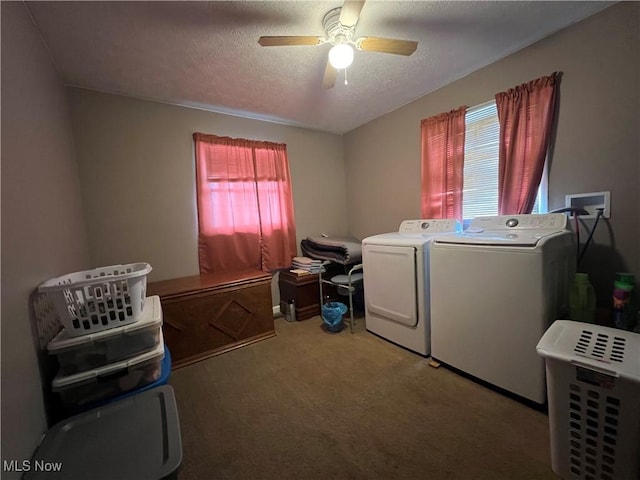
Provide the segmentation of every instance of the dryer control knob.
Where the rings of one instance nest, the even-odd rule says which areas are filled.
[[[509,227],[513,227],[517,226],[519,222],[517,218],[511,218],[506,221],[506,225]]]

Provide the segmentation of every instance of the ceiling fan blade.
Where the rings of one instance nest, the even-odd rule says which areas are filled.
[[[355,26],[359,20],[359,16],[365,2],[364,0],[345,0],[340,13],[339,21],[343,26],[350,27]]]
[[[336,79],[337,75],[337,71],[327,60],[327,64],[323,80],[323,88],[328,89],[332,88],[335,84]]]
[[[310,45],[318,45],[323,43],[323,37],[313,36],[263,36],[259,38],[258,43],[262,46],[287,46]]]
[[[417,49],[417,42],[413,41],[391,39],[376,37],[361,37],[356,42],[356,47],[360,50],[394,54],[409,56]]]

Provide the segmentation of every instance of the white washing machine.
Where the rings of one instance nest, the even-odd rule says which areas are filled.
[[[429,302],[429,247],[433,238],[438,235],[451,234],[461,230],[460,225],[456,220],[442,219],[427,220],[426,219],[402,221],[398,232],[377,235],[366,238],[362,241],[362,256],[364,280],[365,308],[365,321],[367,330],[408,349],[425,356],[430,355]]]
[[[475,218],[468,229],[456,235],[436,238],[431,246],[431,321],[433,358],[496,386],[539,404],[546,402],[545,372],[544,360],[536,354],[536,345],[551,323],[562,316],[568,302],[569,285],[575,274],[575,245],[572,232],[568,228],[567,217],[561,214],[482,217]]]

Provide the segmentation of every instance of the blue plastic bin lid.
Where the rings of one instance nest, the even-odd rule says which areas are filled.
[[[153,480],[169,478],[175,475],[182,461],[182,448],[178,414],[173,388],[165,385],[69,418],[55,425],[48,431],[33,457],[30,471],[25,474],[24,479],[107,480],[122,479]],[[60,468],[54,472],[51,466]],[[48,465],[49,471],[43,469]]]

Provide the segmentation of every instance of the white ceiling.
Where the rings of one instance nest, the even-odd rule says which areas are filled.
[[[344,133],[414,100],[586,17],[608,6],[609,2],[581,1],[367,1],[362,10],[355,37],[368,35],[419,41],[417,51],[409,57],[356,50],[354,62],[348,69],[348,86],[340,73],[334,89],[324,90],[322,82],[329,45],[313,46],[262,47],[257,42],[261,35],[324,35],[322,21],[324,13],[343,4],[339,1],[194,2],[189,1],[167,2],[80,2],[39,1],[26,3],[64,82],[69,85],[140,98],[191,106],[336,133]]]

